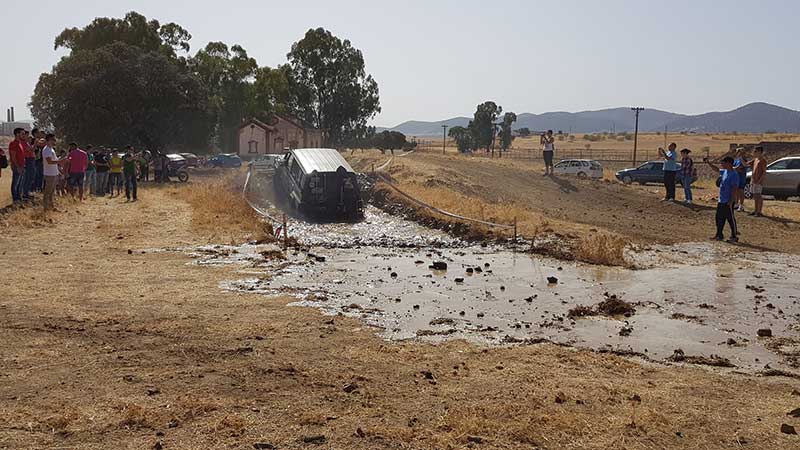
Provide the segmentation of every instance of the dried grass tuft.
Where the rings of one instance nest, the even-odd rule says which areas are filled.
[[[232,240],[247,239],[266,240],[272,238],[272,225],[266,222],[254,211],[250,207],[241,195],[244,179],[244,173],[236,172],[215,180],[197,183],[180,190],[184,199],[192,206],[192,225],[199,231],[208,235],[209,240]]]

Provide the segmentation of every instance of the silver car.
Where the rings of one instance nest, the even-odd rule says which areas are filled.
[[[774,196],[778,200],[784,200],[794,196],[800,196],[800,156],[793,156],[780,159],[768,165],[763,184],[763,189],[762,194]],[[748,171],[747,176],[747,185],[745,188],[745,194],[747,198],[751,198],[750,186],[752,171]]]

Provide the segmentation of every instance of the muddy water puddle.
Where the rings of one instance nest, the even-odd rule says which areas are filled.
[[[691,362],[754,371],[770,368],[799,372],[800,342],[800,264],[790,256],[758,254],[731,259],[729,251],[708,244],[696,252],[705,256],[701,264],[655,264],[647,270],[632,270],[562,262],[491,247],[439,248],[390,248],[386,247],[322,248],[287,252],[285,259],[275,259],[275,254],[253,246],[222,250],[222,256],[199,255],[207,263],[226,261],[250,262],[242,271],[244,279],[223,283],[223,288],[298,297],[294,305],[317,307],[328,313],[357,317],[381,330],[380,335],[389,340],[423,339],[436,341],[456,338],[489,344],[550,342],[601,351],[640,356],[659,361]],[[574,312],[597,309],[598,303],[617,298],[631,305],[634,312],[606,315],[602,313],[583,316]],[[446,263],[445,270],[432,269],[433,263]]]

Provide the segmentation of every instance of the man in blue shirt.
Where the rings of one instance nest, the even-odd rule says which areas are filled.
[[[661,148],[659,148],[659,155],[663,157],[664,161],[663,169],[664,175],[664,182],[666,194],[664,201],[673,202],[675,201],[676,180],[676,175],[679,170],[677,160],[677,146],[673,141],[669,146],[666,152]]]
[[[724,239],[723,232],[725,223],[728,222],[731,229],[731,236],[727,241],[733,243],[738,242],[738,229],[734,214],[735,193],[738,187],[739,181],[739,177],[736,171],[733,167],[734,160],[730,155],[723,158],[719,167],[713,164],[706,158],[703,160],[711,167],[720,172],[721,178],[719,189],[719,196],[716,213],[716,234],[712,239],[719,241]]]

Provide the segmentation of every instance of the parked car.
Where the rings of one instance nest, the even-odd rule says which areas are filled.
[[[196,154],[190,153],[180,153],[178,154],[184,158],[185,158],[188,167],[198,167],[199,163],[199,158]]]
[[[553,168],[555,175],[571,175],[576,176],[579,178],[591,178],[593,179],[602,178],[603,174],[603,169],[599,162],[593,160],[579,159],[572,159],[568,160],[563,160],[555,164]]]
[[[284,155],[276,154],[265,154],[257,157],[248,163],[249,167],[256,173],[273,173],[284,157]]]
[[[316,218],[355,218],[363,215],[363,202],[361,198],[357,176],[349,164],[336,149],[296,149],[288,151],[277,167],[273,179],[275,189],[292,210]]]
[[[231,168],[236,168],[241,167],[242,161],[240,157],[236,154],[226,154],[222,153],[215,156],[211,158],[207,161],[207,165],[212,167]]]
[[[663,167],[664,161],[648,161],[635,168],[623,169],[615,174],[616,178],[626,184],[630,184],[636,182],[643,185],[649,183],[663,183],[664,179]],[[682,185],[682,180],[679,175],[676,180],[677,184]],[[682,164],[678,163],[678,169],[680,170]],[[696,181],[696,176],[692,181]]]
[[[785,200],[793,196],[800,196],[800,156],[793,156],[780,159],[768,165],[763,184],[762,194],[774,196],[778,200]],[[748,199],[752,197],[750,189],[752,170],[748,170],[747,175],[747,184],[745,188],[745,195]]]

